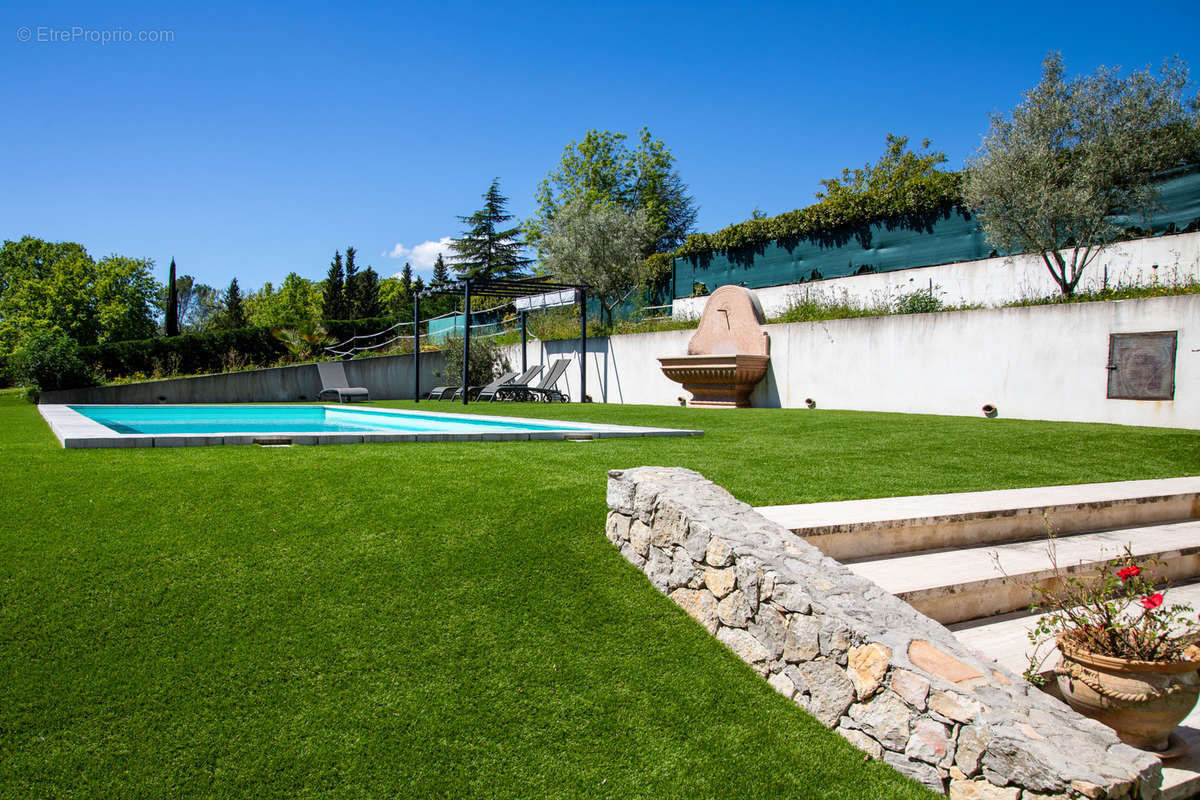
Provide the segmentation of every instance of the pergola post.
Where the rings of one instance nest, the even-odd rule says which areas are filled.
[[[527,311],[522,310],[520,313],[521,335],[521,354],[522,374],[528,370],[527,364]]]
[[[587,395],[586,390],[586,369],[587,347],[587,324],[586,320],[587,310],[587,298],[586,289],[580,288],[578,291],[581,315],[581,344],[580,367],[580,402],[586,402]]]
[[[414,376],[413,382],[414,390],[414,402],[419,403],[420,399],[420,337],[419,326],[420,322],[419,301],[419,294],[413,293],[414,330],[413,335],[413,354]]]
[[[470,279],[466,278],[464,282],[464,328],[462,374],[462,403],[465,407],[468,403],[469,383],[469,357],[470,335]]]
[[[426,288],[423,293],[431,296],[456,294],[462,291],[464,324],[463,339],[463,361],[461,373],[463,404],[468,405],[471,327],[471,296],[473,292],[485,297],[520,298],[554,294],[553,300],[539,304],[538,308],[579,303],[581,308],[581,349],[580,360],[581,400],[587,397],[586,372],[587,343],[586,336],[587,285],[554,283],[548,276],[530,276],[522,278],[464,278],[451,284],[440,285]],[[524,371],[528,371],[528,307],[520,311],[522,352],[521,364]],[[419,371],[420,315],[419,306],[414,296],[414,353],[414,369]],[[414,394],[419,394],[419,378],[414,378]]]

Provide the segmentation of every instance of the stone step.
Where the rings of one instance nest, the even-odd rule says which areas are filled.
[[[849,568],[912,605],[919,611],[945,624],[994,616],[1027,608],[1036,598],[1033,585],[1049,586],[1054,576],[1048,538],[1034,540],[900,555],[848,564]],[[1155,575],[1178,583],[1200,576],[1200,520],[1057,537],[1053,542],[1060,571],[1069,574],[1085,574],[1095,570],[1099,564],[1122,554],[1127,544],[1140,560],[1156,559],[1162,562],[1155,570]]]
[[[1200,476],[1177,478],[1089,484],[761,507],[756,511],[801,536],[833,558],[846,562],[898,553],[1026,540],[1045,536],[1047,518],[1059,534],[1095,531],[1200,518]]]
[[[1026,613],[960,623],[951,625],[950,629],[961,642],[979,654],[1000,664],[1019,674],[1023,673],[1029,665],[1028,654],[1031,646],[1027,635],[1036,625],[1041,615]],[[1164,762],[1162,793],[1161,800],[1180,800],[1197,796],[1200,792],[1200,705],[1185,718],[1177,732],[1188,745],[1188,750],[1181,757]],[[1184,603],[1200,610],[1200,582],[1171,587],[1166,593],[1167,604]],[[1040,668],[1043,673],[1053,668],[1058,659],[1057,652],[1051,649],[1049,658],[1042,662]]]

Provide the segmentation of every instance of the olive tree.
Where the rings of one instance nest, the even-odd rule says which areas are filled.
[[[589,292],[599,300],[606,324],[612,325],[613,310],[646,279],[648,267],[644,258],[645,249],[655,239],[656,230],[644,208],[628,211],[606,202],[594,202],[582,197],[567,202],[549,223],[539,247],[543,257],[542,267],[560,280],[589,285]]]
[[[1197,96],[1188,97],[1188,68],[1177,59],[1166,61],[1157,75],[1146,69],[1121,78],[1116,69],[1102,68],[1090,75],[1067,80],[1060,54],[1052,53],[1044,60],[1042,80],[1009,115],[994,114],[980,151],[967,162],[964,195],[968,206],[977,214],[990,244],[1006,252],[1038,252],[1064,295],[1072,295],[1087,265],[1122,232],[1110,217],[1116,214],[1146,213],[1156,204],[1155,174],[1197,153]]]

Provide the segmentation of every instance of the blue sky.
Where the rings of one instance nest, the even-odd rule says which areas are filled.
[[[756,206],[771,214],[810,204],[821,180],[879,157],[887,132],[932,139],[957,168],[978,145],[990,111],[1010,109],[1039,78],[1041,60],[1049,50],[1062,50],[1068,73],[1087,73],[1102,64],[1138,68],[1178,54],[1200,73],[1200,2],[1167,3],[859,3],[514,3],[178,4],[6,3],[0,11],[0,92],[6,112],[0,132],[4,168],[0,196],[0,239],[27,235],[82,242],[97,257],[113,252],[155,259],[161,281],[173,256],[182,272],[220,288],[236,276],[245,290],[280,281],[290,271],[319,280],[335,250],[357,246],[362,264],[393,275],[407,259],[429,264],[440,240],[462,232],[456,216],[473,212],[494,176],[518,217],[533,213],[536,184],[558,163],[563,147],[593,127],[634,134],[643,124],[667,143],[700,208],[698,229],[713,230],[748,217]],[[170,41],[140,42],[141,33]]]

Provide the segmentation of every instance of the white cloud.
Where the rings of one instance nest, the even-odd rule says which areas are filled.
[[[404,246],[402,242],[397,242],[391,251],[385,251],[382,255],[389,258],[409,261],[415,273],[431,273],[438,254],[442,254],[448,266],[450,265],[450,246],[451,237],[447,236],[437,240],[429,240],[418,244],[410,248]]]

